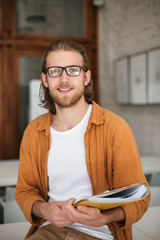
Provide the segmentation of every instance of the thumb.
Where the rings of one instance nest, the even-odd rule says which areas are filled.
[[[76,199],[74,198],[70,198],[67,202],[72,205],[74,204],[72,203],[74,203]]]
[[[83,213],[88,213],[88,209],[89,211],[88,207],[82,205],[78,205],[77,208],[77,210]]]

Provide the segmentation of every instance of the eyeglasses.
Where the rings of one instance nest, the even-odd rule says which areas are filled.
[[[57,66],[45,68],[45,73],[49,72],[48,73],[49,76],[54,78],[56,77],[60,77],[62,75],[63,71],[64,70],[65,70],[67,75],[69,76],[76,77],[74,76],[79,76],[82,68],[86,73],[89,70],[85,67],[74,65],[70,66],[64,67],[57,67]]]

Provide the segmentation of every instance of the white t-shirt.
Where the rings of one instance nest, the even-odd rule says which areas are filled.
[[[77,198],[81,196],[88,196],[92,195],[92,189],[90,180],[87,169],[85,157],[85,153],[84,136],[92,109],[92,105],[90,104],[86,114],[80,122],[76,126],[71,129],[67,131],[60,132],[55,130],[51,127],[50,129],[51,137],[51,145],[49,153],[48,162],[49,192],[48,190],[49,202],[56,201],[65,201],[72,197]],[[76,229],[80,231],[96,237],[102,239],[108,240],[109,239],[114,239],[107,225],[98,228],[94,227],[90,227],[80,224],[76,223],[68,227]],[[49,223],[48,221],[43,224],[43,226]]]

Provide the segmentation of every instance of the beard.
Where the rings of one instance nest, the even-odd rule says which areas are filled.
[[[55,93],[49,92],[49,93],[52,99],[55,104],[62,108],[67,108],[72,106],[78,103],[80,99],[84,96],[85,87],[84,85],[82,86],[81,87],[78,92],[75,92],[73,96],[58,96],[58,94],[53,94]],[[67,89],[67,86],[66,87]]]

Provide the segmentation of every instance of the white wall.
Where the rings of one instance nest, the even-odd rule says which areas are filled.
[[[132,129],[141,155],[156,155],[160,156],[160,105],[132,106],[121,106],[116,104],[115,99],[115,86],[114,79],[115,81],[114,63],[117,58],[127,55],[130,55],[157,47],[160,47],[160,0],[106,0],[106,3],[104,7],[99,8],[99,73],[100,95],[100,105],[109,109],[126,119]]]

